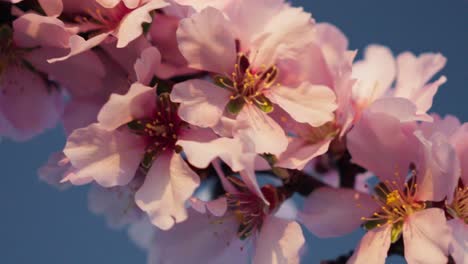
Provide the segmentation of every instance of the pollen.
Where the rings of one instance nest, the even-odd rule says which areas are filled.
[[[467,225],[468,223],[468,186],[464,186],[466,187],[458,187],[455,192],[454,199],[452,203],[449,207],[451,212],[454,217],[458,217],[463,220]]]
[[[417,187],[416,180],[416,172],[412,170],[412,175],[407,183],[403,184],[403,186],[396,181],[386,181],[377,185],[375,189],[377,194],[373,198],[380,206],[380,211],[376,212],[370,217],[361,217],[363,221],[379,224],[376,226],[387,224],[399,226],[407,217],[415,212],[425,208],[425,204],[417,201],[416,202],[415,195]],[[399,176],[396,172],[395,176],[398,180]],[[375,225],[371,225],[372,229]]]

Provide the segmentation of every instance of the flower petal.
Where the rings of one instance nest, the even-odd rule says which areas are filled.
[[[274,166],[292,169],[297,169],[301,170],[314,158],[323,154],[327,152],[331,142],[333,138],[327,138],[315,144],[311,144],[305,140],[298,138],[293,138],[290,142],[286,151],[280,155],[278,161]]]
[[[357,164],[376,174],[382,181],[389,180],[390,182],[395,180],[395,174],[401,175],[407,175],[410,164],[416,160],[418,155],[417,150],[417,143],[412,135],[405,134],[405,125],[401,123],[398,119],[385,113],[373,113],[366,110],[360,120],[351,130],[347,136],[347,145],[352,157],[352,161]],[[402,176],[399,180],[403,180]]]
[[[62,115],[64,102],[63,94],[55,89],[51,89],[39,75],[24,67],[10,66],[4,70],[0,79],[0,85],[1,89],[0,96],[0,136],[5,136],[18,141],[22,141],[27,140],[49,128],[53,128]]]
[[[180,50],[188,62],[189,66],[196,69],[225,74],[230,76],[233,70],[236,59],[236,54],[235,39],[232,32],[231,24],[220,11],[214,8],[209,7],[189,18],[181,20],[177,35]]]
[[[387,253],[391,243],[391,225],[386,225],[379,228],[375,228],[367,232],[362,239],[352,256],[348,261],[347,264],[365,264],[369,263],[378,264],[384,264],[387,256]]]
[[[226,106],[229,100],[230,92],[207,81],[196,79],[176,84],[171,93],[171,100],[181,104],[179,108],[179,114],[182,119],[191,124],[202,127],[214,127],[219,121],[224,112]]]
[[[287,136],[279,124],[266,114],[260,111],[256,106],[246,105],[238,115],[236,127],[234,129],[234,136],[246,142],[252,142],[256,153],[270,153],[275,155],[279,155],[286,150],[288,143]]]
[[[46,60],[50,63],[58,62],[59,61],[63,61],[71,57],[93,48],[93,47],[97,46],[103,42],[111,33],[112,32],[106,32],[95,36],[87,40],[86,40],[82,37],[78,35],[74,35],[69,38],[69,45],[70,51],[68,55],[62,57]]]
[[[418,174],[422,177],[417,177],[418,183],[418,187],[416,195],[416,199],[423,201],[441,201],[447,198],[451,198],[458,183],[458,180],[460,176],[460,163],[455,150],[449,142],[446,136],[438,132],[427,139],[423,136],[421,131],[417,131],[414,135],[419,139],[421,147],[421,159],[415,166],[420,169]]]
[[[192,195],[194,191],[198,186],[200,182],[199,176],[188,166],[179,154],[166,152],[157,157],[149,171],[142,186],[136,193],[135,198],[137,205],[148,214],[153,224],[164,230],[172,228],[174,224],[182,222],[187,219],[187,212],[185,207],[185,203]]]
[[[355,99],[362,103],[368,104],[383,96],[390,89],[392,84],[395,79],[397,70],[396,65],[396,61],[391,50],[384,46],[376,45],[369,45],[365,50],[364,55],[364,59],[355,63],[352,70],[352,76],[358,80],[356,84],[353,88],[353,95]]]
[[[165,7],[169,5],[168,3],[163,0],[150,0],[145,4],[133,10],[121,20],[120,24],[116,30],[114,34],[118,39],[117,44],[117,48],[122,48],[128,45],[132,41],[136,39],[143,34],[143,30],[142,23],[149,23],[153,20],[149,12],[151,11]]]
[[[336,101],[336,97],[333,91],[329,87],[318,85],[312,85],[306,82],[294,89],[281,86],[272,89],[272,94],[268,96],[272,101],[282,107],[293,118],[297,121],[303,123],[307,123],[315,127],[320,126],[334,119],[334,115],[333,113],[337,108]]]
[[[447,222],[451,230],[452,238],[450,245],[449,252],[453,258],[456,263],[466,264],[468,260],[468,225],[461,219],[453,219]]]
[[[256,242],[255,254],[253,260],[253,264],[261,264],[265,263],[274,264],[295,264],[299,263],[300,253],[301,250],[304,245],[305,241],[300,225],[296,222],[282,219],[272,216],[271,216],[266,219],[258,236]]]
[[[171,230],[165,231],[157,231],[155,235],[155,239],[150,251],[150,257],[148,263],[153,264],[167,263],[178,264],[182,264],[187,263],[187,260],[196,260],[197,263],[216,264],[220,263],[229,264],[248,263],[248,254],[247,241],[241,241],[236,234],[239,225],[234,216],[222,218],[215,217],[210,214],[201,214],[192,209],[188,209],[188,220],[182,223],[175,225]],[[196,243],[187,237],[196,238]]]
[[[309,195],[306,199],[304,205],[304,209],[299,214],[300,222],[304,224],[311,232],[321,238],[343,236],[357,229],[362,223],[361,218],[371,216],[379,207],[377,203],[369,195],[348,189],[320,188]]]
[[[143,139],[129,132],[123,131],[107,131],[98,124],[93,124],[88,127],[76,130],[68,137],[64,152],[72,164],[77,170],[75,174],[77,178],[93,178],[96,182],[105,187],[108,187],[128,184],[134,176],[143,157],[145,145]]]
[[[101,109],[98,115],[98,121],[102,127],[108,130],[113,130],[135,119],[141,118],[155,109],[155,99],[156,93],[155,89],[138,83],[133,84],[125,95],[113,94],[110,97],[108,101]]]
[[[418,263],[436,264],[441,263],[447,263],[448,259],[447,258],[450,239],[450,232],[443,210],[436,208],[432,208],[423,210],[410,215],[403,225],[403,237],[405,248],[405,258],[409,264]]]

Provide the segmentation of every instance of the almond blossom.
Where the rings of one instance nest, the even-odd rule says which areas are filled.
[[[69,158],[72,165],[76,169],[76,173],[65,179],[72,183],[76,183],[95,181],[102,186],[107,187],[126,185],[132,180],[139,169],[146,171],[146,176],[143,184],[136,193],[135,198],[137,205],[150,216],[153,223],[162,229],[169,229],[176,223],[186,220],[187,216],[184,204],[199,184],[199,178],[190,168],[179,154],[181,150],[177,143],[179,139],[187,139],[194,138],[200,131],[193,129],[177,117],[177,106],[170,101],[167,94],[156,95],[156,89],[135,83],[125,95],[112,95],[108,102],[101,110],[98,116],[98,122],[85,128],[75,130],[69,137],[64,150],[65,155]]]
[[[177,34],[180,51],[187,60],[190,67],[210,72],[213,80],[192,80],[176,85],[171,94],[172,100],[182,103],[178,113],[186,122],[203,127],[213,127],[219,124],[223,116],[234,118],[238,124],[233,127],[231,136],[238,136],[242,134],[252,139],[257,153],[266,153],[279,154],[287,148],[287,140],[284,130],[269,115],[277,106],[291,114],[295,120],[316,126],[320,126],[333,118],[333,112],[336,108],[334,94],[331,89],[322,85],[312,85],[305,77],[288,82],[289,62],[313,45],[305,36],[313,37],[314,32],[313,23],[310,16],[298,8],[293,8],[280,1],[274,1],[260,1],[248,6],[241,1],[236,1],[229,4],[222,10],[209,7],[181,21]],[[300,36],[304,41],[289,41],[295,36]],[[261,15],[253,14],[256,10],[262,10]],[[286,24],[280,23],[285,20],[291,21]],[[277,144],[268,144],[273,141]]]
[[[132,41],[139,37],[143,32],[142,24],[151,22],[151,17],[149,13],[154,10],[167,6],[166,2],[162,0],[138,1],[133,0],[123,1],[104,1],[86,0],[79,4],[79,11],[85,12],[86,16],[77,16],[75,20],[77,21],[78,32],[94,32],[87,40],[77,34],[70,37],[68,46],[70,50],[68,55],[61,57],[48,60],[51,63],[64,60],[90,49],[108,40],[113,38],[117,39],[116,47],[121,48],[126,46]]]
[[[364,59],[355,63],[353,67],[353,75],[358,81],[353,90],[353,94],[358,108],[364,108],[377,99],[386,96],[406,98],[412,101],[416,106],[418,110],[418,114],[423,114],[427,112],[432,105],[433,98],[440,86],[446,82],[446,77],[442,76],[433,82],[429,81],[446,65],[446,58],[440,54],[434,53],[426,53],[416,56],[409,52],[400,53],[395,59],[390,49],[379,45],[371,45],[366,48],[364,55]]]
[[[270,185],[263,186],[261,190],[267,201],[258,196],[257,191],[251,189],[239,179],[234,177],[230,177],[223,182],[227,193],[219,199],[205,203],[199,201],[192,205],[189,216],[189,220],[176,226],[168,232],[156,232],[153,242],[150,247],[150,258],[149,263],[159,263],[163,261],[170,263],[184,263],[188,257],[207,263],[232,263],[247,262],[248,259],[252,259],[252,263],[299,263],[300,252],[305,241],[299,224],[294,221],[280,218],[275,214],[285,198],[281,191]],[[187,235],[199,238],[195,245],[183,239],[176,239]],[[184,250],[184,255],[176,254],[182,249]],[[184,240],[187,244],[179,244]]]

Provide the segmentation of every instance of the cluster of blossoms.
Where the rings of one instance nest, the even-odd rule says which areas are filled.
[[[417,56],[407,52],[394,56],[387,47],[372,45],[365,49],[362,60],[355,60],[357,51],[348,50],[348,41],[342,32],[331,24],[315,22],[310,14],[281,0],[1,0],[0,53],[0,136],[19,141],[27,140],[61,122],[67,136],[66,146],[50,157],[49,162],[38,171],[42,179],[63,188],[72,185],[92,184],[89,198],[91,211],[105,216],[111,226],[128,228],[131,238],[148,252],[148,263],[186,263],[188,259],[198,263],[298,263],[305,248],[304,230],[323,238],[342,236],[361,226],[367,231],[347,263],[384,263],[390,248],[402,242],[407,263],[468,264],[468,127],[452,116],[443,117],[428,113],[438,88],[446,81],[445,77],[433,78],[447,63],[441,54],[425,53]]]

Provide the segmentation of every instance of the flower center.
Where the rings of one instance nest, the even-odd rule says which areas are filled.
[[[246,55],[242,53],[238,53],[237,57],[237,61],[234,67],[234,71],[230,77],[222,76],[215,76],[215,81],[218,85],[231,91],[232,93],[227,109],[234,114],[238,113],[246,103],[255,105],[263,111],[268,113],[273,111],[273,103],[263,94],[267,91],[275,84],[279,73],[278,68],[274,65],[267,67],[262,67],[259,69],[254,69]]]
[[[467,225],[468,223],[468,186],[464,186],[466,187],[460,187],[456,189],[453,203],[452,204],[451,209],[454,211],[455,215],[462,219]]]
[[[242,240],[246,239],[260,230],[264,221],[267,216],[277,210],[284,199],[279,193],[273,185],[266,185],[260,189],[270,204],[266,204],[262,199],[255,194],[249,191],[249,190],[243,182],[238,179],[233,177],[228,178],[239,191],[236,193],[226,193],[227,202],[229,211],[233,212],[239,224],[237,235]]]
[[[396,181],[381,183],[375,187],[376,194],[373,198],[380,206],[380,210],[376,212],[370,217],[362,217],[361,219],[365,222],[364,226],[368,230],[385,225],[392,225],[392,242],[396,242],[401,234],[404,220],[410,215],[425,208],[425,204],[415,201],[415,195],[417,188],[416,178],[414,173],[409,182],[405,183],[403,189]]]
[[[170,101],[169,94],[165,93],[159,95],[156,101],[156,106],[154,115],[148,118],[131,121],[128,126],[131,130],[141,136],[145,137],[147,144],[145,157],[143,163],[144,167],[150,166],[152,161],[161,153],[167,150],[172,150],[177,152],[181,152],[176,145],[178,139],[178,135],[183,124],[183,121],[177,116],[177,109],[178,105]]]

